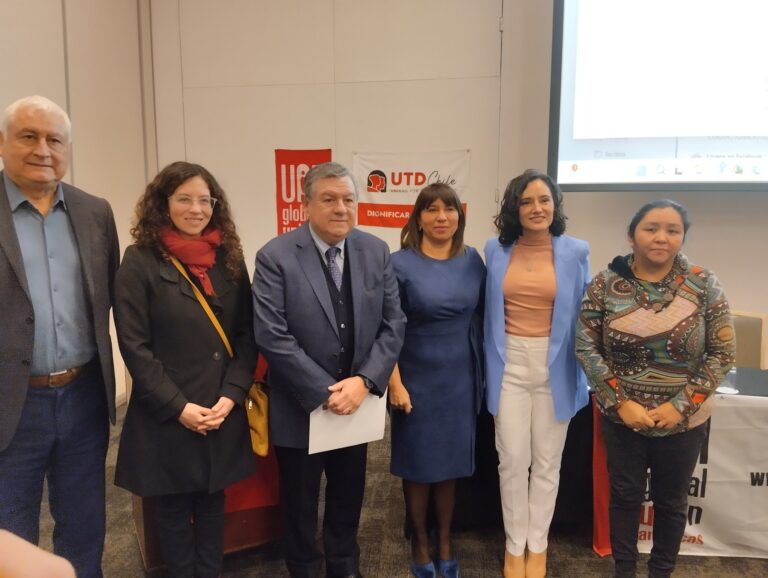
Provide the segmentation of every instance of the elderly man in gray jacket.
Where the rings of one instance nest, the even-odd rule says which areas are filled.
[[[357,534],[365,484],[366,444],[308,455],[309,413],[323,405],[340,416],[354,413],[368,394],[383,395],[404,339],[405,317],[401,310],[397,284],[386,243],[355,228],[356,189],[347,169],[336,163],[325,163],[312,168],[305,177],[303,202],[309,221],[296,230],[273,239],[258,252],[253,287],[256,343],[269,363],[271,441],[275,445],[280,471],[282,505],[285,516],[285,559],[291,578],[315,578],[321,570],[323,560],[315,545],[320,479],[324,471],[327,479],[323,532],[326,571],[328,577],[359,577]]]
[[[115,383],[109,332],[109,314],[114,276],[120,259],[114,218],[108,202],[61,182],[68,168],[70,151],[70,119],[60,107],[44,97],[34,96],[15,101],[4,112],[0,126],[0,153],[5,168],[0,174],[0,303],[4,304],[0,335],[0,526],[33,543],[38,543],[40,506],[44,479],[48,479],[50,509],[55,522],[54,551],[71,562],[80,578],[100,577],[105,530],[105,488],[104,471],[110,417],[114,423]]]

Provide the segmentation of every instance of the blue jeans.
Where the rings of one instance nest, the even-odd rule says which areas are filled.
[[[653,545],[648,565],[649,576],[664,578],[672,575],[686,524],[690,479],[708,430],[707,423],[682,433],[659,437],[647,437],[623,425],[614,423],[603,417],[601,423],[606,451],[610,485],[610,501],[609,512],[611,545],[616,566],[616,575],[634,576],[634,570],[638,557],[637,545],[641,504],[644,500],[647,470],[651,470],[650,497],[654,504]]]
[[[59,388],[29,388],[21,419],[10,445],[0,453],[0,526],[34,544],[39,541],[39,521],[44,479],[47,475],[50,510],[55,523],[53,535],[54,552],[72,562],[79,578],[98,578],[102,576],[101,563],[105,534],[105,465],[109,428],[104,386],[98,363],[92,362],[79,376],[66,386]]]

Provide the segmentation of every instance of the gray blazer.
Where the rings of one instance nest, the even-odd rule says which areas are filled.
[[[6,448],[15,434],[26,398],[34,340],[34,311],[29,295],[22,257],[2,176],[0,171],[0,303],[4,309],[0,322],[0,426],[0,452]],[[84,276],[83,285],[92,318],[97,348],[105,385],[110,419],[115,422],[115,382],[111,341],[109,333],[109,311],[112,304],[114,279],[119,263],[119,247],[114,219],[110,205],[106,200],[92,196],[68,184],[62,183],[64,197],[77,242]]]
[[[280,447],[308,448],[309,414],[329,397],[328,387],[338,381],[334,376],[340,344],[334,313],[324,271],[306,222],[302,227],[272,240],[257,253],[253,285],[255,338],[259,350],[269,363],[270,405],[270,433],[272,443]],[[382,240],[354,229],[347,238],[347,256],[350,273],[354,320],[354,348],[352,374],[362,374],[375,382],[379,394],[383,394],[402,346],[406,320],[400,306],[397,282],[391,265],[388,247]]]

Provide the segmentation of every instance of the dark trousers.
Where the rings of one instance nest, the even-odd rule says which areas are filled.
[[[98,578],[102,576],[101,563],[105,534],[105,461],[108,443],[108,417],[104,386],[98,363],[93,362],[74,380],[62,388],[29,388],[19,424],[10,445],[0,453],[0,526],[34,544],[38,544],[40,511],[44,481],[47,475],[50,510],[55,523],[53,535],[54,552],[72,562],[79,578]]]
[[[364,493],[367,455],[367,444],[309,455],[305,449],[275,447],[279,466],[282,509],[285,523],[284,552],[287,568],[292,578],[316,578],[322,570],[322,556],[316,547],[315,539],[317,526],[319,493],[322,473],[326,475],[325,509],[323,525],[323,537],[327,576],[349,576],[357,573],[359,553],[357,542],[357,534]]]
[[[672,575],[686,525],[689,487],[691,477],[707,432],[707,426],[700,426],[686,432],[662,437],[647,437],[625,426],[611,422],[603,417],[601,423],[606,452],[610,484],[610,501],[609,512],[611,545],[618,575],[633,575],[638,556],[637,544],[641,505],[645,494],[647,470],[651,470],[650,495],[654,509],[653,532],[653,546],[648,564],[649,576],[662,578]]]
[[[217,578],[221,572],[223,555],[224,509],[225,498],[223,490],[210,494],[203,492],[163,495],[157,498],[157,526],[162,553],[171,578]]]

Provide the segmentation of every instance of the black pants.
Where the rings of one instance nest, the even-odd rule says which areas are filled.
[[[159,496],[157,502],[157,527],[163,556],[171,578],[217,578],[221,573],[223,554],[224,508],[224,490],[210,494],[202,492],[182,494],[174,494]]]
[[[649,576],[662,578],[670,576],[673,572],[686,524],[690,480],[708,429],[703,425],[683,433],[661,437],[649,437],[633,431],[629,427],[611,422],[603,417],[601,423],[606,451],[610,485],[610,501],[609,512],[611,545],[618,575],[633,575],[638,556],[637,544],[641,504],[644,500],[647,470],[651,469],[650,494],[654,509],[653,532],[653,546],[648,564]]]
[[[325,512],[323,526],[323,537],[327,576],[349,576],[357,573],[359,553],[357,542],[357,534],[364,493],[367,455],[367,445],[363,444],[337,450],[309,455],[306,449],[275,447],[279,466],[281,499],[285,527],[284,552],[287,568],[292,578],[316,578],[322,570],[322,556],[316,547],[315,539],[317,526],[319,493],[322,473],[326,475]]]

